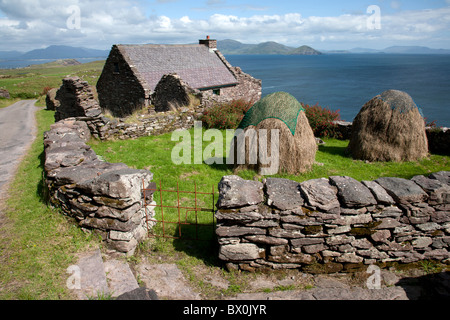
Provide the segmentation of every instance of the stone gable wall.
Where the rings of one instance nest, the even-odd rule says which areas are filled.
[[[328,179],[316,179],[298,183],[287,179],[267,178],[261,182],[244,180],[237,176],[224,176],[219,184],[219,197],[216,214],[217,224],[216,232],[220,246],[219,257],[229,268],[253,271],[260,269],[284,269],[297,268],[306,272],[321,273],[347,271],[373,264],[402,263],[411,263],[423,260],[435,260],[450,264],[450,172],[440,172],[427,176],[416,176],[410,180],[398,178],[380,178],[374,181],[359,182],[352,178],[336,176]]]
[[[123,55],[116,46],[113,46],[107,59],[101,75],[97,83],[97,88],[100,105],[103,110],[108,110],[114,117],[124,117],[130,115],[135,111],[149,104],[149,98],[150,92],[145,91],[141,83],[146,83],[136,71],[136,69],[129,61],[128,57]]]

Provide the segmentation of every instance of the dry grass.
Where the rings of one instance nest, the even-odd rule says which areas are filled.
[[[428,144],[425,129],[425,125],[424,120],[417,108],[413,108],[406,110],[398,108],[394,108],[387,102],[377,96],[365,104],[353,122],[353,131],[348,150],[349,150],[353,158],[362,160],[375,161],[392,161],[396,162],[407,161],[415,161],[427,157],[428,153]],[[397,91],[398,94],[404,94]]]
[[[272,155],[271,144],[271,130],[279,130],[279,139],[278,144],[273,144],[279,149],[279,170],[275,173],[298,174],[304,173],[311,170],[314,163],[317,150],[317,146],[312,129],[309,124],[304,112],[300,112],[297,121],[296,131],[294,137],[286,125],[278,119],[271,118],[263,120],[256,126],[250,126],[244,130],[244,134],[248,130],[253,129],[257,132],[262,129],[267,131],[267,154]],[[238,164],[235,157],[235,171],[246,170],[253,170],[261,173],[262,169],[270,167],[272,163],[266,164],[262,164],[258,157],[258,164],[251,164],[249,156],[250,146],[257,141],[246,143],[246,159],[245,164]],[[265,163],[268,161],[261,161]]]

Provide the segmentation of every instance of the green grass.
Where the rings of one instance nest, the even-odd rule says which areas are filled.
[[[0,108],[5,107],[17,101],[17,99],[38,99],[43,96],[43,89],[46,87],[57,88],[61,87],[62,79],[68,76],[77,76],[86,81],[92,85],[96,85],[98,79],[104,66],[105,61],[101,60],[74,66],[64,66],[57,61],[39,65],[33,65],[25,68],[13,69],[0,69],[0,88],[6,89],[10,93],[11,99],[0,99]],[[37,104],[41,106],[45,106],[45,101]]]
[[[180,190],[193,192],[196,187],[198,192],[211,193],[213,186],[215,191],[214,201],[218,201],[217,185],[223,176],[233,174],[232,170],[225,164],[194,164],[194,142],[191,148],[191,164],[174,165],[171,159],[172,150],[180,142],[171,140],[172,133],[154,137],[144,137],[133,140],[123,141],[111,141],[107,142],[91,141],[92,148],[106,160],[114,163],[118,162],[125,163],[133,168],[150,170],[154,175],[153,181],[164,189]],[[289,175],[281,174],[273,176],[289,179],[300,182],[312,179],[333,176],[350,176],[358,180],[373,180],[383,176],[399,177],[408,179],[416,175],[425,174],[445,170],[450,170],[450,156],[431,155],[422,161],[400,163],[384,162],[368,163],[350,158],[346,153],[347,141],[331,139],[325,139],[326,144],[319,147],[316,157],[316,163],[311,172],[299,175]],[[179,222],[177,209],[163,208],[164,221]],[[178,200],[176,193],[163,193],[163,204],[169,206],[177,206]],[[212,197],[208,195],[199,196],[198,206],[214,209]],[[180,194],[180,202],[182,206],[193,207],[193,194]],[[178,236],[178,224],[164,224],[164,234]],[[209,225],[213,223],[212,214],[201,212],[197,218],[200,223]],[[250,180],[255,178],[262,179],[256,172],[247,170],[236,173],[243,178]],[[196,218],[193,212],[186,214],[185,210],[180,210],[181,221],[193,222]],[[182,226],[182,231],[191,237],[195,234],[192,227]],[[226,141],[226,133],[222,131],[224,139],[223,144],[224,149],[229,143],[231,136]],[[221,150],[214,157],[222,158],[226,154],[225,150]],[[158,224],[155,233],[162,234],[162,224]],[[208,237],[211,229],[203,228],[202,234]],[[157,203],[160,204],[160,193],[156,192],[154,196]],[[161,210],[157,208],[157,219],[161,220]],[[190,134],[193,142],[194,140],[194,129],[190,129]],[[203,150],[210,145],[210,142],[203,142]],[[196,140],[199,147],[200,142]]]
[[[58,210],[49,208],[43,201],[43,168],[42,164],[43,154],[43,133],[54,121],[54,112],[39,109],[36,114],[38,129],[37,136],[28,153],[19,166],[16,176],[9,189],[9,198],[6,202],[5,214],[6,218],[0,225],[0,299],[31,299],[35,300],[48,299],[67,299],[71,297],[69,292],[66,288],[66,281],[69,275],[65,273],[68,266],[74,263],[74,254],[85,249],[89,246],[98,245],[98,241],[83,233],[79,227],[68,219]]]

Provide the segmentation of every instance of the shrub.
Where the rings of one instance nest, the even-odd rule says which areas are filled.
[[[302,103],[303,108],[305,109],[305,113],[311,127],[316,137],[333,138],[342,138],[342,134],[337,131],[337,126],[334,121],[340,120],[339,110],[332,111],[328,108],[324,108],[318,105],[311,106]]]
[[[47,95],[48,91],[49,91],[53,88],[49,86],[45,86],[43,89],[42,93],[40,94],[43,95]]]
[[[245,114],[250,108],[253,104],[253,102],[240,99],[218,104],[213,106],[209,109],[203,113],[200,119],[204,124],[206,128],[225,129],[234,129],[238,126]]]

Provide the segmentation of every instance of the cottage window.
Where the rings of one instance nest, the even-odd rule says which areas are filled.
[[[218,95],[220,95],[220,89],[213,89],[213,94]]]
[[[119,64],[118,63],[114,63],[114,73],[117,74],[119,73]]]

